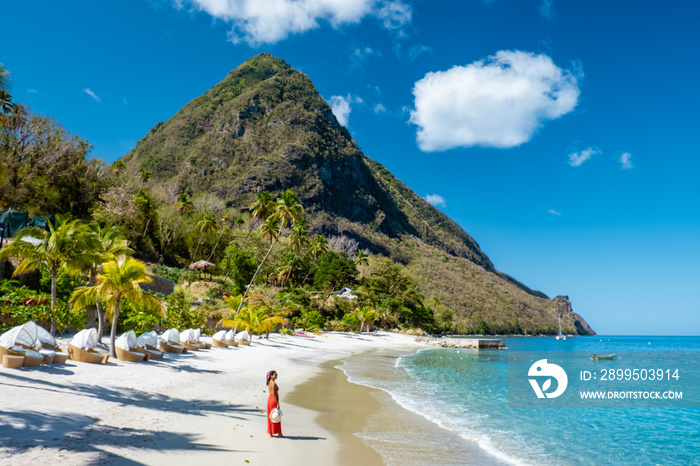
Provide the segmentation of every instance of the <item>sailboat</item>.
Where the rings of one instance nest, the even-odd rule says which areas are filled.
[[[566,336],[562,335],[561,330],[561,315],[558,316],[559,320],[559,333],[556,337],[557,340],[566,340]]]

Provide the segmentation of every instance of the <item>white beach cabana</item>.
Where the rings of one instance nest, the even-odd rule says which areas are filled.
[[[35,346],[37,342],[38,336],[37,326],[35,322],[30,321],[22,325],[12,328],[0,336],[0,346],[10,349],[17,346],[27,348],[31,348]]]
[[[137,346],[144,351],[148,355],[150,360],[159,359],[163,357],[163,352],[157,349],[158,347],[158,336],[156,330],[151,330],[153,331],[143,333],[143,334],[137,337]]]
[[[94,363],[108,363],[109,355],[95,351],[94,349],[98,342],[98,336],[96,328],[88,328],[82,330],[75,335],[68,345],[68,352],[71,359],[81,362]]]
[[[186,352],[186,348],[180,344],[180,335],[178,329],[173,328],[164,332],[159,338],[159,346],[161,351],[169,353],[181,353]]]
[[[43,363],[44,359],[43,355],[32,349],[37,344],[37,325],[32,320],[22,325],[12,328],[0,336],[0,345],[3,349],[0,352],[0,359],[4,359],[9,356],[12,357],[24,357],[21,365],[24,367],[37,367]],[[17,363],[20,363],[18,358]]]
[[[130,362],[140,362],[148,359],[146,352],[138,351],[137,346],[137,338],[135,332],[130,331],[121,335],[115,342],[115,351],[118,359]]]
[[[235,334],[233,330],[233,329],[226,331],[225,341],[230,346],[234,346],[234,347],[238,346],[238,342],[235,339]]]
[[[229,346],[227,342],[226,341],[226,333],[228,333],[224,330],[221,330],[217,332],[212,336],[212,345],[216,347],[227,347]]]

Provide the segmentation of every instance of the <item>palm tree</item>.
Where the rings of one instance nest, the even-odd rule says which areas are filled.
[[[274,201],[273,201],[270,193],[266,191],[263,191],[256,194],[256,199],[249,207],[253,217],[256,221],[263,222],[271,215],[274,213]]]
[[[364,250],[358,250],[355,255],[354,262],[356,266],[363,265],[368,265],[368,257],[369,257],[365,252]]]
[[[182,193],[178,196],[177,201],[178,201],[174,206],[177,210],[180,215],[190,214],[194,209],[194,205],[188,193]]]
[[[141,188],[152,178],[152,174],[151,172],[144,169],[140,170],[142,171],[139,171],[138,175],[141,180]]]
[[[363,306],[356,310],[355,314],[361,322],[360,333],[362,333],[362,329],[366,324],[368,331],[370,325],[379,318],[378,312],[374,309],[368,306]]]
[[[267,253],[261,262],[244,293],[243,300],[239,305],[236,315],[237,316],[244,304],[247,295],[256,278],[273,249],[277,243],[282,232],[286,227],[292,225],[300,220],[303,213],[303,209],[296,194],[288,189],[280,194],[275,206],[275,212],[269,217],[279,223],[279,229]]]
[[[224,214],[219,221],[220,224],[218,228],[219,232],[216,242],[210,254],[207,259],[207,261],[210,261],[216,250],[224,233],[228,230],[228,224],[232,222],[236,224],[240,217],[236,217],[235,219],[232,219],[231,214]]]
[[[200,231],[199,241],[192,257],[192,261],[196,260],[197,253],[204,237],[210,234],[216,230],[217,226],[217,222],[215,217],[212,213],[208,212],[203,215],[203,219],[199,221],[197,225]]]
[[[320,255],[325,252],[329,250],[328,243],[328,239],[324,235],[318,234],[320,235],[316,235],[310,243],[307,253],[312,255],[314,257],[314,261],[307,274],[304,278],[301,283],[303,284],[306,280],[311,272]]]
[[[51,275],[51,309],[55,311],[57,289],[56,284],[58,274],[60,270],[73,274],[79,273],[89,268],[100,259],[95,253],[97,249],[97,239],[88,228],[77,220],[67,221],[62,215],[57,215],[54,223],[47,219],[48,231],[35,227],[31,227],[20,230],[17,234],[13,243],[0,250],[0,260],[14,258],[22,260],[13,273],[13,277],[24,273],[33,271],[41,267],[46,267]],[[51,332],[54,336],[58,326],[54,321],[51,325]]]
[[[96,224],[90,224],[89,227],[99,240],[97,244],[97,250],[95,252],[98,260],[92,264],[90,271],[89,284],[94,287],[97,283],[97,276],[101,272],[104,263],[113,260],[118,259],[119,256],[129,255],[134,251],[128,245],[127,241],[116,228],[109,226],[103,228]],[[104,329],[104,324],[105,316],[99,298],[95,302],[98,319],[98,337],[101,344]]]
[[[114,162],[112,166],[115,171],[116,176],[121,176],[126,168],[126,164],[121,160],[118,160]]]
[[[278,325],[286,325],[287,321],[284,317],[275,315],[270,315],[264,306],[250,305],[241,312],[232,320],[227,319],[221,322],[224,326],[243,327],[249,335],[249,343],[252,339],[252,334],[259,331],[266,332],[266,339],[269,339],[269,334],[276,329]]]
[[[165,309],[162,299],[154,295],[142,292],[139,283],[148,283],[152,281],[146,272],[146,264],[128,256],[122,263],[114,259],[104,264],[102,271],[97,276],[96,285],[79,287],[71,294],[70,303],[76,311],[94,304],[99,300],[107,304],[112,313],[112,325],[110,339],[110,351],[112,356],[116,358],[115,345],[120,305],[123,299],[132,303],[138,303],[146,308],[161,311]]]

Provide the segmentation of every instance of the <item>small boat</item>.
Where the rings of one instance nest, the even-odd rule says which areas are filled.
[[[566,336],[562,335],[561,330],[561,315],[558,316],[559,324],[559,333],[556,337],[556,340],[566,340]]]
[[[594,355],[590,358],[593,360],[614,360],[614,359],[616,355],[615,354],[602,356],[597,356],[594,352]]]

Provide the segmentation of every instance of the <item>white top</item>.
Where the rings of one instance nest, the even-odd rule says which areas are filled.
[[[215,333],[212,338],[215,340],[222,342],[224,342],[225,341],[227,332],[224,330],[222,330]]]
[[[94,348],[98,342],[97,330],[94,328],[86,328],[77,333],[70,342],[72,345],[82,349],[87,350]]]
[[[4,333],[0,338],[0,345],[6,348],[10,348],[18,344],[26,345],[26,346],[31,347],[35,345],[37,341],[37,325],[32,320],[22,325],[13,328]]]

